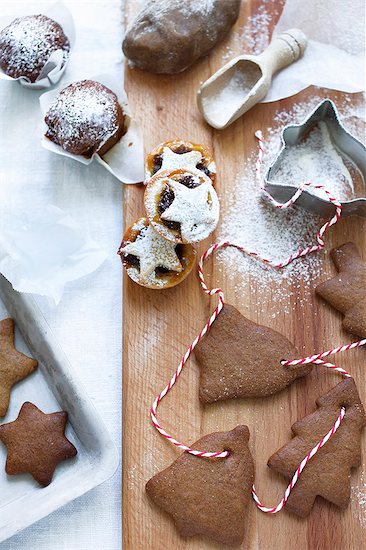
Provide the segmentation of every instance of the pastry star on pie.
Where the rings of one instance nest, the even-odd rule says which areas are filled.
[[[77,454],[77,450],[64,434],[68,416],[66,412],[62,411],[49,414],[44,413],[31,403],[27,402],[22,405],[18,418],[14,421],[0,426],[0,439],[7,448],[6,472],[10,475],[15,475],[29,472],[37,482],[45,487],[51,483],[56,466],[62,461],[73,457]]]
[[[204,145],[178,139],[169,141],[160,144],[151,151],[146,160],[146,185],[151,177],[161,171],[166,170],[172,171],[177,169],[186,170],[199,174],[204,174],[209,177],[213,185],[215,185],[216,177],[216,166],[209,150]]]
[[[180,244],[169,242],[153,229],[147,218],[140,218],[127,229],[123,237],[119,252],[123,264],[129,277],[135,282],[147,288],[158,289],[169,288],[175,286],[184,280],[192,270],[195,260],[196,250],[189,244]]]
[[[144,200],[147,216],[151,225],[161,236],[170,241],[183,244],[199,242],[207,238],[216,228],[219,218],[220,207],[217,195],[210,178],[202,171],[193,171],[177,169],[172,171],[164,170],[157,172],[150,180],[146,188]]]
[[[196,242],[204,239],[211,233],[218,223],[219,207],[217,196],[211,184],[207,181],[192,189],[173,180],[168,180],[168,185],[174,193],[174,199],[172,203],[161,215],[162,220],[175,222],[180,224],[180,231],[183,242]]]
[[[193,150],[189,152],[181,154],[177,154],[168,147],[164,147],[163,149],[161,170],[173,170],[177,169],[188,170],[195,170],[197,165],[202,158],[202,154],[198,151]]]
[[[140,262],[140,276],[145,282],[157,267],[162,267],[166,269],[178,272],[182,271],[182,266],[175,250],[175,244],[163,238],[149,225],[142,231],[135,241],[125,245],[119,251],[125,255],[132,255],[138,258]]]
[[[354,243],[346,243],[339,247],[332,250],[331,255],[333,261],[338,272],[336,276],[322,283],[316,287],[316,293],[322,297],[332,306],[344,315],[343,325],[346,330],[362,338],[366,338],[366,263],[362,260]]]
[[[16,350],[14,346],[14,321],[9,318],[0,321],[0,417],[4,417],[7,411],[9,404],[11,390],[14,384],[20,381],[28,376],[37,368],[38,362],[31,358]]]

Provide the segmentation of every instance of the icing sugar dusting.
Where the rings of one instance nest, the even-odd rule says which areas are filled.
[[[196,165],[202,160],[202,155],[200,151],[193,150],[189,152],[181,154],[177,154],[168,147],[164,147],[162,155],[162,165],[160,170],[174,170],[179,169],[192,171],[196,170]]]
[[[311,181],[312,183],[325,185],[329,191],[339,199],[344,200],[354,198],[355,187],[349,170],[346,164],[350,167],[352,163],[344,158],[332,141],[326,122],[322,121],[312,128],[306,138],[296,145],[286,147],[281,155],[281,161],[276,170],[271,176],[271,180],[286,185],[293,185],[297,183]],[[326,198],[325,192],[320,189],[309,188],[310,193]],[[356,166],[353,171],[357,171]]]
[[[235,192],[226,196],[222,209],[222,221],[219,231],[219,240],[228,239],[277,262],[282,261],[299,248],[315,241],[317,231],[325,220],[303,209],[295,207],[285,210],[276,209],[261,194],[255,174],[255,165],[257,158],[257,149],[239,166],[233,187]],[[233,282],[235,294],[240,296],[249,280],[252,292],[256,292],[257,284],[262,288],[271,283],[271,300],[279,305],[279,311],[272,315],[286,314],[290,312],[290,302],[298,287],[302,286],[304,290],[304,298],[302,302],[297,301],[298,307],[306,308],[306,296],[312,292],[314,281],[320,273],[323,259],[322,251],[292,263],[284,269],[278,270],[266,266],[232,248],[226,248],[218,252],[219,268]],[[264,129],[265,151],[262,174],[266,171],[280,147],[280,134],[284,124],[299,124],[323,98],[314,96],[307,102],[295,104],[291,110],[277,112],[273,119],[273,127]],[[337,106],[344,126],[360,139],[366,134],[361,120],[363,109],[362,104],[351,105],[350,99]],[[266,310],[268,297],[264,292],[256,293],[258,310]],[[329,161],[323,167],[323,177],[328,177]],[[339,182],[338,189],[344,186],[344,182]]]
[[[256,155],[254,154],[245,160],[245,169],[237,173],[234,185],[237,192],[228,200],[228,206],[222,216],[220,239],[228,240],[241,244],[264,257],[278,262],[286,259],[292,251],[296,251],[299,247],[315,240],[316,233],[322,222],[320,218],[297,208],[293,208],[286,210],[279,210],[273,207],[263,196],[256,181],[255,170]],[[235,270],[227,269],[228,277],[234,279],[239,275],[251,274],[265,284],[273,280],[279,283],[285,279],[291,284],[293,279],[302,279],[309,286],[311,277],[318,273],[320,266],[318,256],[309,256],[302,260],[294,262],[284,269],[276,270],[231,248],[226,248],[219,253],[225,264],[235,265]],[[279,302],[282,296],[278,296]]]
[[[68,40],[65,36],[60,26],[53,20],[43,15],[35,15],[15,19],[12,23],[0,32],[0,51],[2,59],[1,67],[11,76],[16,77],[24,75],[29,77],[34,76],[33,81],[37,77],[53,52],[59,49],[64,49],[64,58],[66,61],[70,47]]]
[[[149,182],[145,196],[145,205],[148,216],[152,224],[162,236],[169,240],[186,243],[198,242],[208,237],[215,229],[219,220],[220,206],[216,192],[209,177],[201,172],[186,171],[181,174],[176,174],[164,170],[161,174],[157,173]],[[164,192],[169,188],[173,195],[173,200],[161,213],[159,210],[159,205]],[[164,221],[176,222],[180,229],[171,229]],[[183,182],[186,178],[190,181],[191,187],[186,186]]]
[[[351,497],[353,502],[356,506],[353,507],[353,514],[357,517],[359,521],[361,526],[366,530],[366,483],[364,473],[362,471],[360,480],[358,484],[353,486],[351,492]]]
[[[221,126],[225,124],[233,115],[254,92],[253,88],[258,83],[262,76],[260,68],[255,64],[248,61],[237,63],[225,85],[215,93],[211,95],[203,95],[202,99],[202,103],[205,112],[212,121]]]
[[[133,225],[132,230],[140,232],[135,241],[126,244],[120,249],[120,253],[127,255],[133,255],[139,259],[139,267],[133,266],[128,267],[127,271],[130,277],[136,282],[163,287],[168,283],[168,279],[157,276],[156,271],[156,267],[162,267],[168,270],[179,272],[182,271],[182,266],[175,250],[176,244],[166,240],[153,229],[150,225],[146,226],[147,220],[143,218]]]
[[[66,148],[71,147],[75,141],[86,139],[97,144],[99,149],[118,129],[118,107],[116,101],[116,95],[109,89],[97,82],[85,80],[72,84],[61,91],[47,113],[46,121],[49,126],[54,129],[56,136]]]
[[[188,188],[184,185],[173,180],[167,179],[167,185],[174,191],[174,199],[172,203],[161,215],[162,219],[180,223],[180,231],[184,242],[196,242],[206,239],[215,228],[218,222],[219,216],[219,202],[215,191],[209,179],[205,177],[205,181],[193,189]]]
[[[142,11],[138,14],[137,19],[141,19],[148,10],[149,14],[152,6],[153,6],[153,20],[158,20],[164,16],[169,15],[173,9],[179,12],[183,18],[189,18],[195,15],[199,15],[203,17],[206,17],[210,15],[214,9],[217,0],[184,0],[182,3],[182,0],[149,0],[146,4]],[[134,24],[133,20],[130,26]]]
[[[273,17],[278,15],[280,7],[276,6],[278,0],[262,0],[261,4],[255,14],[248,16],[245,24],[240,30],[232,32],[232,39],[231,44],[226,47],[222,57],[223,61],[226,61],[240,53],[250,53],[256,55],[260,54],[269,44],[270,40]],[[271,5],[271,11],[268,11],[268,5]]]

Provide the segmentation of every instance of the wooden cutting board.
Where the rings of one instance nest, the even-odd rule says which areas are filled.
[[[202,292],[196,275],[192,275],[177,288],[163,291],[152,291],[140,287],[124,276],[123,387],[123,536],[125,550],[156,549],[206,549],[219,547],[203,538],[184,540],[179,537],[170,519],[148,501],[144,489],[147,480],[170,463],[179,455],[179,451],[161,437],[152,426],[149,417],[149,408],[158,393],[166,384],[175,370],[181,357],[216,305],[216,299],[209,300]],[[175,76],[159,76],[136,70],[126,69],[126,87],[133,110],[144,131],[146,153],[163,140],[178,138],[204,143],[213,151],[218,167],[218,192],[224,210],[227,196],[235,192],[234,183],[237,167],[245,154],[255,150],[254,130],[273,125],[273,115],[278,108],[285,110],[311,96],[315,90],[308,89],[297,96],[278,102],[258,106],[223,132],[215,131],[204,123],[196,107],[196,92],[200,84],[222,65],[223,52],[230,47],[233,56],[239,53],[233,35],[216,48],[214,52],[183,73]],[[252,401],[230,401],[202,408],[198,400],[198,368],[193,357],[176,385],[159,407],[158,417],[165,428],[184,443],[192,443],[205,434],[216,431],[227,431],[239,424],[248,424],[251,434],[250,446],[256,465],[256,488],[266,506],[273,506],[280,500],[286,485],[284,480],[270,471],[266,465],[268,457],[291,438],[290,427],[294,422],[315,409],[315,399],[340,381],[340,377],[320,367],[314,368],[312,374],[274,397]],[[250,502],[243,548],[267,550],[304,549],[339,550],[347,548],[357,550],[362,548],[366,538],[365,473],[361,468],[352,473],[352,500],[347,510],[343,513],[319,498],[307,520],[301,520],[282,511],[275,516],[263,514]],[[207,262],[205,269],[207,280],[224,289],[227,301],[235,305],[248,317],[288,335],[305,355],[356,339],[341,329],[341,316],[311,294],[304,306],[305,284],[296,285],[288,298],[291,314],[273,315],[279,307],[271,302],[272,287],[264,287],[248,276],[248,284],[239,296],[235,291],[235,278],[228,278],[224,268],[220,270],[214,260]],[[366,240],[366,220],[355,218],[342,220],[329,234],[327,249],[352,239],[365,254]],[[337,357],[339,364],[354,375],[362,399],[366,404],[365,367],[365,350],[361,349]],[[139,186],[125,186],[123,208],[126,227],[143,214],[143,188]],[[250,16],[261,10],[261,1],[247,0],[243,4],[236,30],[240,29]],[[139,9],[139,1],[126,0],[126,15],[128,23]],[[325,256],[321,281],[334,273],[329,258]],[[345,95],[316,90],[316,94],[342,101]],[[258,296],[268,297],[266,310],[256,307]],[[199,254],[216,238],[213,234],[212,239],[199,247]],[[267,13],[271,6],[278,10],[281,3],[266,3]],[[363,436],[363,457],[366,457],[366,438]]]

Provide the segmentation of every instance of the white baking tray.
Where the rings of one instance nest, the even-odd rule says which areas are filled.
[[[39,367],[35,373],[14,386],[11,396],[11,402],[7,415],[0,423],[8,423],[16,418],[24,401],[30,401],[46,413],[61,410],[68,411],[69,421],[66,435],[74,443],[78,451],[77,458],[62,462],[57,468],[52,483],[46,488],[40,487],[30,475],[7,476],[5,472],[6,449],[0,442],[0,543],[37,521],[107,480],[114,474],[119,464],[119,454],[100,417],[87,397],[83,388],[74,375],[67,358],[57,342],[42,314],[32,297],[14,291],[8,281],[0,274],[0,319],[11,316],[16,322],[16,348],[39,360]]]

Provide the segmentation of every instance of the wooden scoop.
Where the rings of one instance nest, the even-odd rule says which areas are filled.
[[[291,29],[279,35],[274,39],[263,53],[257,56],[251,55],[244,55],[236,57],[221,68],[204,83],[198,92],[197,99],[199,109],[206,121],[215,128],[220,129],[225,128],[264,98],[269,90],[274,73],[294,62],[302,56],[307,44],[307,40],[303,32],[298,29]]]

